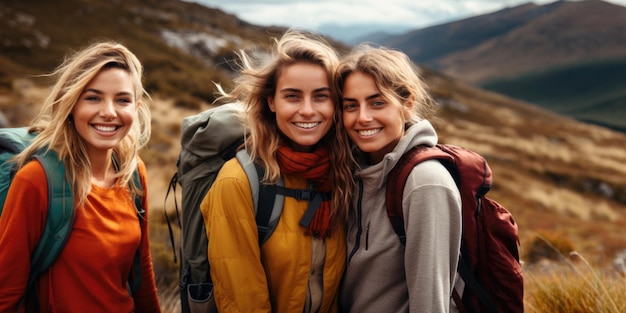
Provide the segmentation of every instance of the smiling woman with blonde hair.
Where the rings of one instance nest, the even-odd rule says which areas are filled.
[[[349,148],[345,134],[336,122],[339,118],[335,106],[337,99],[333,79],[338,60],[337,52],[320,37],[313,34],[289,30],[275,41],[273,49],[259,59],[254,59],[245,53],[241,53],[242,73],[235,80],[235,88],[224,95],[224,99],[240,101],[244,106],[245,126],[250,130],[244,146],[254,161],[265,168],[264,183],[275,184],[281,177],[286,188],[304,189],[311,185],[315,193],[332,195],[322,200],[320,205],[309,210],[309,202],[286,196],[279,222],[269,238],[260,248],[250,185],[241,164],[235,158],[224,165],[201,205],[209,241],[208,254],[217,307],[220,312],[336,312],[338,289],[345,265],[345,237],[344,224],[349,204],[352,179]],[[312,216],[310,223],[304,222],[303,216]]]
[[[137,57],[124,46],[114,42],[98,42],[73,54],[53,73],[57,80],[30,130],[37,134],[30,146],[14,158],[18,170],[8,192],[0,223],[0,312],[17,312],[25,307],[26,312],[160,312],[150,252],[148,234],[146,169],[137,152],[148,142],[150,134],[149,98],[142,85],[142,66]],[[73,192],[75,217],[69,238],[53,264],[35,280],[33,290],[26,290],[29,276],[31,255],[43,231],[48,212],[48,184],[42,164],[31,157],[40,150],[56,155],[66,168],[65,175]],[[140,259],[140,286],[129,290],[127,286],[137,252]],[[143,207],[135,207],[135,196],[141,196]],[[140,185],[136,185],[133,178],[135,172],[139,173]]]

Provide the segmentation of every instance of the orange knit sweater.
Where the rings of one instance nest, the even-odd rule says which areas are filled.
[[[84,206],[78,207],[71,235],[58,258],[36,283],[41,312],[160,312],[149,246],[147,213],[140,229],[134,203],[126,188],[113,187],[108,189],[93,185]],[[18,172],[11,186],[0,221],[0,312],[16,312],[18,303],[26,286],[30,265],[30,257],[43,231],[47,214],[47,186],[44,170],[38,162],[31,162]],[[129,296],[126,285],[137,247],[141,249],[142,277],[140,290],[133,297]],[[140,175],[144,186],[146,186],[146,168],[140,161]],[[31,312],[32,305],[26,309]]]

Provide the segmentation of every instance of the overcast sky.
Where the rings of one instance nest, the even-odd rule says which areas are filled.
[[[473,16],[493,12],[497,10],[530,2],[530,0],[186,0],[218,8],[253,24],[268,26],[273,25],[289,27],[302,27],[316,30],[320,25],[333,23],[343,26],[357,24],[377,24],[406,25],[412,28],[420,28],[440,24]],[[554,0],[534,0],[535,4],[544,4],[554,2]],[[609,2],[626,6],[626,0],[610,0]]]

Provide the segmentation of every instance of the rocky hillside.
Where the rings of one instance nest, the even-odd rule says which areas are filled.
[[[0,2],[0,91],[7,92],[15,79],[27,77],[38,82],[46,82],[32,76],[53,70],[68,52],[81,48],[96,40],[109,39],[118,41],[128,46],[142,61],[145,67],[146,87],[150,93],[169,97],[175,95],[179,106],[198,107],[198,103],[210,102],[214,99],[212,81],[229,83],[231,69],[227,61],[235,49],[266,45],[270,43],[269,37],[284,31],[278,28],[257,27],[219,10],[177,0],[130,0],[126,1],[84,0],[50,1],[42,0],[9,0]]]

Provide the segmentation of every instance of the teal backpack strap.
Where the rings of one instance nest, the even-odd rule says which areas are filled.
[[[74,201],[72,190],[70,185],[65,176],[65,166],[54,151],[49,151],[42,155],[36,155],[33,157],[40,162],[46,174],[48,186],[48,212],[45,227],[39,242],[34,251],[31,257],[31,270],[28,281],[27,292],[31,288],[35,280],[44,272],[48,269],[60,253],[68,238],[72,228],[75,216]]]
[[[25,295],[21,301],[22,305],[25,300],[35,281],[42,273],[46,271],[57,258],[70,235],[75,217],[74,199],[71,186],[65,176],[65,166],[54,151],[49,151],[44,154],[37,154],[32,157],[40,162],[46,174],[48,185],[48,212],[45,227],[39,242],[31,257],[31,266]],[[141,268],[140,249],[136,250],[133,266],[129,279],[131,292],[136,292],[141,284]],[[144,217],[143,201],[140,196],[136,194],[135,203],[141,230]],[[141,187],[139,173],[135,170],[133,177],[135,185]]]
[[[133,262],[133,266],[128,280],[130,288],[131,295],[136,293],[139,289],[141,285],[141,264],[140,247],[136,251]],[[145,213],[143,206],[143,202],[140,195],[135,195],[135,205],[138,217],[139,224],[141,232],[141,241],[143,241],[143,227],[142,229]],[[135,186],[142,188],[143,185],[141,183],[138,170],[133,172],[133,179]]]

